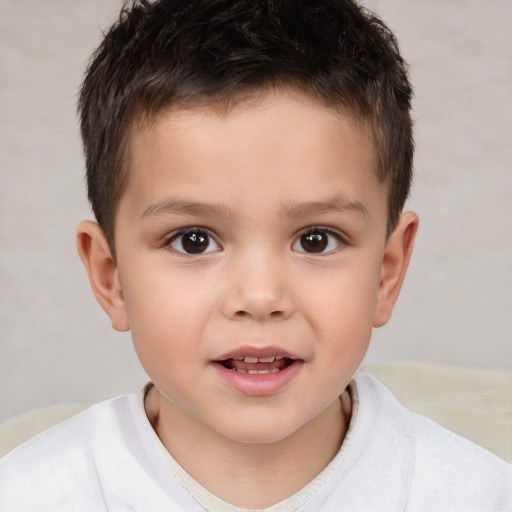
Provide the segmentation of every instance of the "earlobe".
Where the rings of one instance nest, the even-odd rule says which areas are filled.
[[[129,329],[129,325],[126,313],[125,303],[117,266],[109,247],[105,234],[98,224],[92,221],[84,221],[79,226],[77,232],[77,248],[81,259],[87,272],[92,290],[100,305],[110,317],[113,328],[119,331],[125,331]]]
[[[409,263],[419,222],[418,216],[412,212],[407,212],[402,214],[395,230],[388,238],[382,263],[381,274],[373,324],[375,328],[382,326],[388,322],[391,316],[394,305],[398,297]]]

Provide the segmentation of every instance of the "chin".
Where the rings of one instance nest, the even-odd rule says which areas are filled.
[[[224,429],[218,431],[220,434],[229,439],[236,442],[250,444],[269,444],[276,443],[285,439],[298,430],[299,426],[292,425],[277,421],[261,421],[261,417],[259,420],[249,419],[244,422],[233,422]]]

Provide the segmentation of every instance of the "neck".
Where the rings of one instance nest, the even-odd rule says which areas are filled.
[[[337,453],[346,434],[350,418],[350,399],[348,391],[344,392],[341,400],[336,400],[311,421],[284,439],[270,443],[246,443],[227,438],[213,431],[179,408],[171,405],[169,410],[163,407],[165,401],[160,401],[159,392],[153,387],[147,396],[145,405],[148,416],[163,444],[185,471],[210,492],[224,501],[242,508],[266,508],[293,495],[314,479],[329,463]],[[166,422],[163,418],[172,418]],[[170,429],[165,425],[173,425]]]

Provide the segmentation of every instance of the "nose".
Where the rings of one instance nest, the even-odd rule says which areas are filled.
[[[279,264],[277,257],[252,254],[246,258],[241,258],[230,267],[227,273],[225,285],[227,286],[222,306],[223,314],[227,317],[234,320],[251,319],[262,321],[272,320],[277,321],[285,320],[293,315],[295,307],[287,280],[286,270]]]

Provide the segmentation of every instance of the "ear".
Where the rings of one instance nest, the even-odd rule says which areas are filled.
[[[398,297],[409,263],[419,222],[418,216],[412,212],[408,212],[401,215],[397,227],[387,240],[381,270],[381,276],[373,323],[374,327],[380,327],[387,323],[391,316],[394,305]]]
[[[92,221],[84,221],[79,226],[77,232],[77,248],[88,275],[91,288],[97,300],[101,306],[110,317],[113,328],[119,331],[129,330],[129,325],[126,313],[125,303],[117,266],[109,247],[105,234],[98,224]]]

